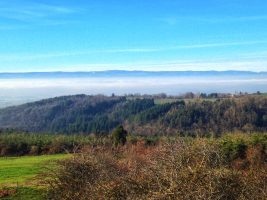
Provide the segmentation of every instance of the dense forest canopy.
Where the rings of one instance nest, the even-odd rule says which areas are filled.
[[[239,131],[244,131],[248,132],[257,131],[267,131],[267,97],[261,96],[245,96],[237,98],[227,98],[211,100],[197,99],[190,101],[179,100],[168,103],[158,104],[151,98],[130,98],[113,96],[109,97],[100,95],[93,96],[81,95],[69,96],[59,97],[7,108],[0,110],[0,129],[13,129],[22,131],[73,134],[73,133],[96,134],[102,134],[109,133],[116,127],[122,123],[130,134],[159,135],[165,134],[172,135],[178,134],[185,135],[206,135],[208,134],[219,135],[226,132]]]

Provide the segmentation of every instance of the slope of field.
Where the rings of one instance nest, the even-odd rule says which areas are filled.
[[[0,185],[6,186],[17,185],[31,185],[34,180],[35,176],[44,171],[48,167],[51,162],[51,161],[55,161],[60,159],[64,159],[70,156],[66,154],[61,154],[59,155],[50,155],[36,156],[14,157],[8,157],[0,158]]]
[[[40,200],[44,199],[45,192],[43,187],[38,186],[38,182],[40,179],[36,178],[39,174],[44,172],[44,171],[53,167],[53,162],[59,160],[64,159],[69,157],[71,155],[63,154],[56,155],[31,156],[17,157],[4,157],[0,158],[0,199],[9,200],[29,200],[27,199],[36,200]],[[4,195],[5,192],[9,195]]]

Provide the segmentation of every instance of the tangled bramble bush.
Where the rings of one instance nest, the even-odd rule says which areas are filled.
[[[246,168],[236,168],[235,165],[229,165],[229,160],[226,156],[225,150],[221,148],[221,143],[214,140],[200,139],[194,139],[186,142],[182,140],[161,143],[156,146],[148,146],[141,142],[134,145],[128,145],[111,149],[106,147],[89,148],[80,155],[75,155],[72,159],[59,162],[59,168],[52,175],[52,179],[49,180],[49,199],[79,199],[83,200],[92,199],[159,199],[198,200],[203,199],[222,200],[238,200],[253,199],[262,200],[267,199],[267,174],[266,161],[257,164],[256,171],[255,169],[254,162],[250,162],[250,157],[264,152],[255,148],[255,152],[246,152],[250,155],[245,156],[244,160],[249,163]],[[254,146],[249,146],[248,150]]]

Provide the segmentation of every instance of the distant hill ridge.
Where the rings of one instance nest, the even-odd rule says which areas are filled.
[[[247,96],[238,98],[220,99],[213,101],[199,101],[187,102],[180,100],[171,103],[155,104],[153,99],[128,99],[125,97],[109,97],[101,95],[92,96],[84,95],[76,95],[72,96],[66,96],[48,99],[3,109],[0,109],[0,129],[13,129],[32,132],[59,133],[71,134],[82,133],[86,134],[93,133],[98,134],[109,133],[118,125],[123,124],[130,133],[139,134],[170,134],[199,135],[212,134],[219,135],[226,132],[239,131],[267,131],[267,97],[261,96]]]
[[[257,76],[255,77],[262,76],[267,77],[267,72],[238,71],[231,70],[227,71],[136,71],[116,70],[111,70],[107,71],[101,71],[79,72],[65,72],[61,71],[55,72],[42,72],[8,73],[0,73],[0,78],[71,78],[94,77],[167,77],[174,76],[174,77],[178,76],[182,77],[191,76]]]

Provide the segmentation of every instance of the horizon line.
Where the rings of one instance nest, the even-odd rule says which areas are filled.
[[[84,70],[70,71],[66,70],[66,71],[61,70],[49,71],[0,71],[0,74],[20,74],[39,73],[92,73],[97,72],[95,73],[102,72],[158,72],[156,73],[163,72],[242,72],[261,73],[267,73],[267,71],[261,71],[243,70],[126,70],[116,69],[113,69],[109,70],[96,70],[88,71]]]

